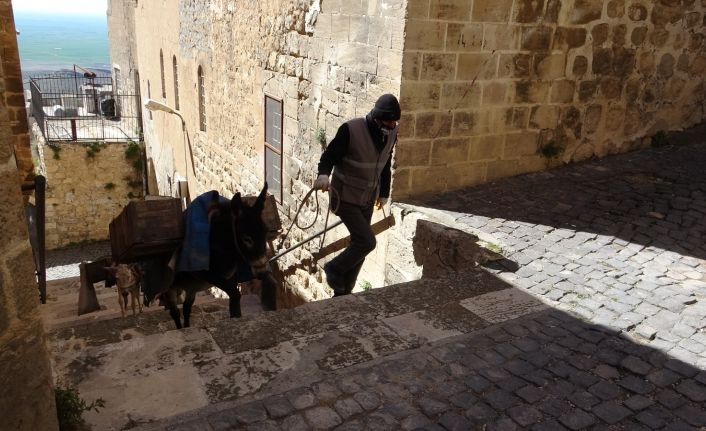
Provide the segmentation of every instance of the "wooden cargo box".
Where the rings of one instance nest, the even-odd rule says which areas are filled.
[[[166,198],[154,200],[131,201],[116,218],[109,225],[112,254],[113,259],[123,263],[132,262],[153,256],[170,253],[176,249],[182,240],[184,228],[181,200],[177,198]]]

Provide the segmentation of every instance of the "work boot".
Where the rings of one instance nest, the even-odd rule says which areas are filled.
[[[345,285],[343,277],[336,273],[329,263],[326,263],[323,268],[326,275],[327,282],[331,289],[333,290],[334,294],[333,296],[340,296],[345,294]]]

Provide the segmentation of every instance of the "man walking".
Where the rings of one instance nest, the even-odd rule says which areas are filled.
[[[351,240],[347,248],[339,255],[324,266],[328,284],[334,290],[334,296],[346,295],[351,293],[365,258],[376,246],[376,240],[370,224],[374,207],[382,208],[388,201],[390,191],[392,150],[397,140],[397,126],[402,112],[397,98],[391,94],[386,94],[379,97],[370,113],[364,118],[355,118],[341,125],[336,135],[322,154],[318,167],[318,176],[314,183],[314,188],[325,192],[331,187],[334,191],[331,197],[331,206],[349,231]]]

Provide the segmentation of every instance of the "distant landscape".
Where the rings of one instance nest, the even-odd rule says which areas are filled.
[[[105,15],[87,16],[77,16],[29,13],[15,13],[15,21],[18,34],[18,40],[23,80],[27,80],[31,76],[41,76],[57,72],[72,72],[74,64],[94,71],[100,74],[110,74],[110,63],[107,32],[107,23]]]

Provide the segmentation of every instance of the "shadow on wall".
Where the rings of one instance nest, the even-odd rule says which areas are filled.
[[[468,214],[467,218],[460,217],[460,222],[479,216],[504,221],[513,221],[617,237],[625,241],[702,259],[706,258],[706,177],[702,174],[706,163],[706,144],[693,144],[650,149],[570,166],[540,173],[523,175],[454,192],[449,192],[409,202],[437,209]]]

